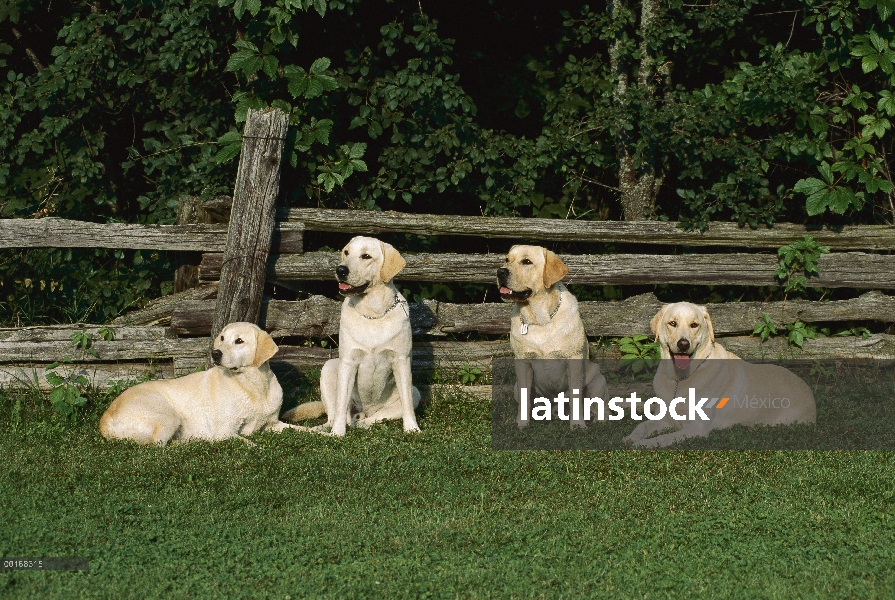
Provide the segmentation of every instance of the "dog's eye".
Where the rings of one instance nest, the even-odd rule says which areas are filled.
[[[697,328],[699,326],[696,322],[690,324],[690,328]]]
[[[673,321],[669,322],[669,324],[671,327],[675,327],[677,326],[677,322],[676,321]]]
[[[224,341],[224,337],[223,334],[220,338],[221,341]]]
[[[236,344],[240,344],[244,343],[242,339],[241,338],[237,338],[234,343]]]
[[[529,265],[533,264],[531,260],[526,258],[521,261],[521,264],[525,265]]]
[[[344,250],[343,253],[343,255],[347,257],[349,254],[350,253],[346,250]]]
[[[372,259],[372,256],[368,254],[364,253],[361,257],[361,258],[366,260],[371,259]]]

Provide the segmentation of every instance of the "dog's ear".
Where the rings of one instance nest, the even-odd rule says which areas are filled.
[[[380,277],[382,281],[387,283],[395,277],[405,266],[406,262],[400,254],[394,247],[387,243],[380,241],[383,257],[383,263],[380,270]]]
[[[665,314],[666,310],[669,305],[663,305],[657,313],[652,319],[650,323],[651,330],[653,334],[657,336]]]
[[[712,321],[707,310],[704,306],[699,306],[702,315],[707,327],[708,332],[708,336],[711,343],[715,343],[715,338]]]
[[[543,281],[545,288],[549,288],[566,276],[568,272],[568,268],[556,254],[549,250],[544,249],[545,259],[545,264],[543,274]]]
[[[262,329],[258,330],[256,338],[256,348],[252,366],[259,367],[275,355],[278,351],[278,347],[270,335]]]

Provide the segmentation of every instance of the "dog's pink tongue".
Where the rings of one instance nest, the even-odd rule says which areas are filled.
[[[674,354],[673,356],[675,367],[680,370],[684,370],[688,368],[690,363],[691,357],[686,354]]]
[[[512,292],[512,290],[506,287],[500,287],[499,290],[500,294],[511,294]]]
[[[352,286],[348,284],[343,282],[339,282],[338,285],[339,289],[345,291],[343,290],[348,290],[352,288]]]

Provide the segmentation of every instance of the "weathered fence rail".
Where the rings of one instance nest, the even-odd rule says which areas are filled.
[[[309,230],[353,233],[370,235],[387,232],[401,232],[428,235],[450,235],[516,239],[535,241],[580,241],[610,243],[661,244],[679,246],[717,246],[774,249],[810,235],[833,250],[895,250],[895,225],[845,226],[837,230],[829,228],[780,223],[771,228],[764,226],[754,229],[727,222],[710,222],[705,231],[687,231],[678,227],[677,222],[645,221],[592,221],[528,218],[458,216],[454,215],[413,214],[391,212],[365,212],[362,220],[348,211],[321,209],[295,208],[278,210],[278,217],[284,221],[301,223]],[[212,204],[221,215],[226,210],[226,202],[218,200]]]
[[[737,253],[733,254],[694,254],[660,255],[625,254],[599,255],[559,255],[569,268],[567,283],[595,285],[674,284],[772,286],[779,283],[773,274],[779,263],[776,255]],[[850,252],[822,255],[819,260],[820,275],[807,279],[810,287],[852,287],[862,289],[895,289],[895,255],[885,255]],[[400,280],[484,283],[494,283],[496,270],[503,262],[504,254],[446,254],[404,254],[407,263],[400,275]],[[268,275],[285,280],[330,280],[340,259],[337,252],[308,252],[302,255],[271,256]],[[208,253],[203,256],[199,276],[204,280],[213,280],[219,277],[222,254]]]
[[[174,377],[206,366],[210,335],[222,324],[234,320],[255,320],[282,343],[271,364],[276,372],[318,368],[337,353],[335,345],[295,344],[295,338],[332,338],[338,334],[341,300],[318,295],[297,302],[262,298],[264,279],[277,282],[333,280],[339,254],[306,248],[305,231],[374,235],[388,232],[496,238],[523,243],[558,241],[674,246],[674,253],[577,254],[561,256],[570,269],[565,282],[586,285],[633,285],[654,284],[778,286],[776,248],[810,235],[833,251],[819,258],[819,276],[807,278],[809,287],[870,289],[854,299],[819,302],[806,301],[721,303],[710,306],[715,331],[728,349],[748,360],[779,357],[895,359],[895,335],[832,337],[806,340],[801,351],[780,337],[764,341],[749,335],[765,314],[781,329],[794,322],[817,323],[868,321],[895,325],[895,297],[878,290],[895,290],[895,226],[848,226],[836,229],[787,224],[749,229],[730,223],[709,223],[705,231],[685,231],[672,222],[613,222],[456,216],[277,207],[280,156],[286,131],[285,115],[276,111],[249,112],[234,199],[223,197],[201,203],[192,198],[178,210],[178,225],[94,224],[53,218],[0,220],[0,248],[89,247],[178,251],[177,292],[113,320],[114,339],[101,340],[98,324],[0,329],[0,385],[48,388],[45,378],[47,363],[69,356],[75,363],[61,367],[87,375],[98,387],[142,377]],[[413,366],[416,373],[472,366],[488,371],[492,358],[512,356],[506,340],[467,342],[438,339],[455,334],[507,335],[511,306],[503,303],[461,304],[428,300],[409,304],[414,335]],[[504,254],[404,254],[407,264],[397,280],[493,283]],[[615,337],[649,333],[649,321],[663,303],[654,294],[643,294],[617,302],[579,302],[588,336]],[[73,337],[85,333],[93,337],[90,352],[73,346]],[[594,346],[596,356],[619,357],[614,347]],[[694,254],[686,248],[711,248]]]
[[[219,224],[157,225],[114,223],[102,224],[47,217],[40,219],[0,219],[0,248],[28,248],[51,247],[78,248],[103,248],[208,252],[224,252],[227,240],[228,226]],[[304,225],[298,223],[281,223],[275,233],[274,249],[280,254],[302,253]]]
[[[719,303],[712,306],[712,318],[715,332],[719,335],[750,334],[763,314],[767,314],[778,327],[795,322],[839,322],[859,319],[887,322],[895,319],[895,297],[877,292],[868,292],[855,299],[825,302],[808,301]],[[491,334],[508,334],[511,305],[502,303],[460,304],[428,300],[410,303],[410,316],[414,334],[440,336],[455,333],[477,332]],[[275,337],[317,337],[338,335],[341,301],[317,295],[301,301],[268,300],[263,303],[258,323]],[[649,322],[663,304],[654,294],[648,293],[617,302],[581,301],[579,306],[587,335],[618,337],[650,333]],[[170,330],[177,335],[210,335],[214,303],[208,300],[185,300],[177,304],[170,319]]]

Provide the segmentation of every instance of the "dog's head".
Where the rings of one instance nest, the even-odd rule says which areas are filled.
[[[216,338],[213,344],[212,357],[214,364],[238,373],[249,367],[259,367],[276,354],[278,348],[269,334],[252,323],[242,322],[235,322],[227,325]]]
[[[551,251],[539,246],[515,245],[509,251],[503,265],[497,271],[497,281],[502,299],[517,302],[524,302],[531,296],[548,290],[568,273],[568,269],[559,257]]]
[[[713,325],[705,307],[686,302],[664,305],[651,321],[651,328],[659,341],[662,358],[673,358],[675,367],[680,370],[686,370],[689,366],[692,357],[701,358],[707,356],[714,341]]]
[[[343,249],[341,253],[341,261],[336,270],[336,278],[338,282],[339,293],[345,296],[361,295],[367,291],[369,287],[389,282],[404,268],[406,262],[397,250],[389,244],[374,238],[358,236],[352,239]]]

